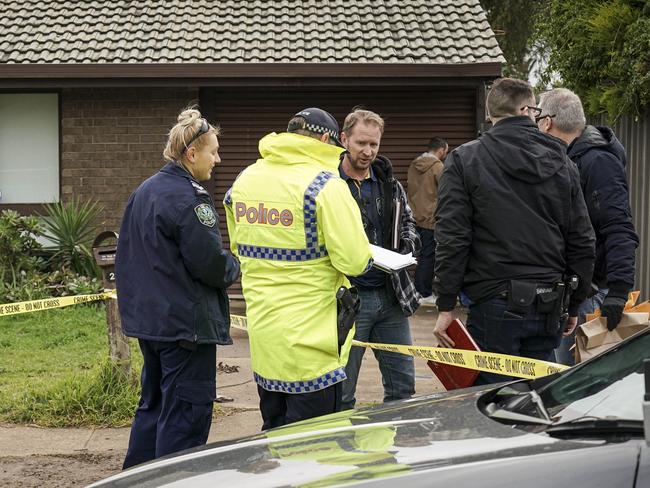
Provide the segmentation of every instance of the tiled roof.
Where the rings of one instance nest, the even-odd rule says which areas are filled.
[[[461,63],[503,63],[504,59],[478,0],[249,0],[106,0],[69,1],[51,0],[0,0],[0,63],[358,63],[456,64]]]

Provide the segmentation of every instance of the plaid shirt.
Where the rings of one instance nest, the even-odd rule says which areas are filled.
[[[384,205],[390,203],[387,208],[394,208],[397,201],[401,202],[401,208],[399,252],[405,254],[411,252],[415,257],[419,256],[421,249],[421,241],[416,229],[416,223],[409,205],[406,193],[402,185],[392,174],[392,165],[388,159],[379,155],[372,166],[382,187],[388,182],[391,188],[390,202],[384,201]],[[391,284],[403,312],[406,317],[413,315],[419,306],[420,294],[416,291],[414,283],[406,268],[396,272],[391,273],[390,278]],[[392,236],[392,229],[382,229],[385,236]],[[382,190],[382,199],[387,197]]]
[[[393,199],[401,202],[402,213],[400,224],[400,252],[405,254],[411,252],[415,256],[420,255],[421,245],[420,238],[416,230],[416,224],[411,210],[408,204],[406,193],[399,181],[393,178]],[[406,268],[391,274],[391,282],[397,298],[406,317],[413,315],[419,306],[420,295],[416,290],[415,285]]]

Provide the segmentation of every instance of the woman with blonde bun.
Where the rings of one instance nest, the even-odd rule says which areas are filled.
[[[220,130],[213,126],[193,107],[179,113],[177,122],[170,131],[163,154],[168,163],[157,173],[142,183],[129,199],[122,221],[116,259],[116,273],[119,306],[124,334],[138,339],[144,360],[141,397],[132,427],[124,469],[171,453],[206,444],[212,417],[212,405],[216,395],[216,344],[231,344],[227,288],[239,276],[239,263],[231,254],[223,249],[215,207],[211,196],[200,183],[211,179],[213,167],[220,163],[218,135]]]

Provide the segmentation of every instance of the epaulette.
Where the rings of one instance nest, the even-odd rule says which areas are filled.
[[[195,190],[196,195],[205,195],[209,196],[209,194],[207,190],[199,184],[191,180],[191,184]]]

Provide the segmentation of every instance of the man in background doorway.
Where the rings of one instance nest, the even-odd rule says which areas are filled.
[[[434,216],[437,200],[439,180],[444,167],[443,162],[449,150],[447,141],[439,137],[433,137],[428,144],[426,152],[414,159],[409,168],[408,173],[407,188],[409,204],[413,213],[422,245],[422,251],[415,275],[415,287],[421,296],[420,305],[435,305],[436,297],[432,289],[435,261]]]

